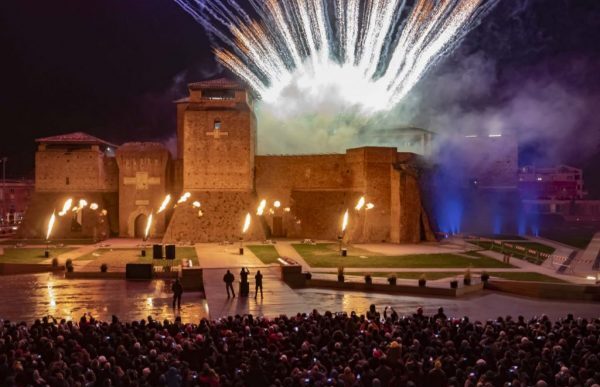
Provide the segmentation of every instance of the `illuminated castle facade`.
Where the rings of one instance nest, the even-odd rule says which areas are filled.
[[[239,239],[245,213],[253,214],[252,226],[245,238],[257,240],[279,237],[333,239],[339,237],[341,217],[345,209],[350,209],[350,225],[343,238],[353,242],[415,242],[434,239],[422,204],[417,171],[418,157],[412,153],[399,153],[395,147],[368,147],[349,149],[343,154],[289,156],[256,156],[257,133],[252,94],[241,85],[225,78],[190,84],[188,97],[177,101],[177,157],[173,158],[162,143],[132,142],[118,146],[82,133],[78,133],[38,139],[36,159],[36,191],[22,230],[23,236],[42,236],[50,210],[61,208],[64,200],[84,198],[88,203],[98,203],[99,210],[84,208],[60,219],[55,237],[142,237],[148,216],[154,212],[152,236],[161,237],[167,242],[216,242]],[[354,207],[361,196],[374,205],[373,209],[356,211]],[[168,193],[175,199],[164,213],[155,214]],[[263,216],[254,215],[261,199],[268,203]],[[185,191],[192,194],[187,202],[172,206]],[[193,202],[201,202],[201,208],[194,207]]]

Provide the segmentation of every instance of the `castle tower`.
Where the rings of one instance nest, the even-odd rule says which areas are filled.
[[[256,121],[252,106],[252,98],[241,84],[222,78],[213,80],[189,84],[189,97],[178,102],[178,119],[179,153],[183,160],[183,191],[254,191],[254,162],[256,143]]]
[[[176,101],[177,107],[178,162],[180,166],[177,179],[180,183],[174,185],[191,194],[191,202],[201,202],[201,210],[185,204],[176,207],[164,238],[168,242],[188,241],[199,242],[211,242],[227,240],[235,240],[241,236],[241,228],[245,214],[254,212],[257,204],[255,189],[256,120],[253,109],[252,96],[240,83],[224,78],[189,84],[189,97]],[[249,239],[263,239],[264,233],[256,221],[251,230],[245,237]]]

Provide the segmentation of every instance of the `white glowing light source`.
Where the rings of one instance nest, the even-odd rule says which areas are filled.
[[[475,135],[465,135],[465,138],[476,138],[479,136]]]
[[[185,192],[180,198],[177,203],[180,204],[186,202],[191,197],[191,193],[189,192]]]
[[[262,199],[260,202],[256,213],[258,216],[262,216],[264,212],[267,202],[265,199]]]
[[[276,200],[273,204],[275,208],[280,208],[281,206],[281,202],[278,200]]]
[[[366,205],[366,209],[369,210],[374,208],[376,206],[372,203],[367,203]]]
[[[99,206],[97,203],[91,203],[90,205],[90,209],[95,211],[98,210]]]
[[[49,220],[47,228],[47,235],[46,240],[49,240],[54,226],[56,220],[56,216],[54,211]]]
[[[79,208],[82,209],[88,206],[88,202],[84,199],[80,199],[79,202]]]
[[[73,201],[70,197],[69,199],[67,199],[63,205],[63,206],[62,210],[57,214],[62,217],[63,216],[71,209]]]
[[[278,257],[278,263],[279,261],[282,265],[286,266],[291,265],[288,262],[280,257],[279,259]]]
[[[103,209],[101,213],[102,213],[103,216],[106,216],[108,212],[107,211],[106,209]]]
[[[360,198],[355,207],[356,208],[354,209],[358,211],[362,209],[365,204],[365,198],[364,196]]]
[[[196,208],[200,208],[201,206],[201,202],[197,201],[194,201],[192,204],[193,207]]]
[[[250,226],[251,222],[251,217],[250,213],[247,213],[245,219],[242,231],[243,234],[245,234],[248,230]]]
[[[219,61],[245,81],[268,103],[286,103],[286,92],[294,88],[308,100],[322,100],[326,90],[345,99],[348,105],[368,111],[388,110],[406,96],[428,69],[435,65],[443,55],[452,51],[468,31],[476,25],[499,0],[447,0],[443,1],[417,0],[410,2],[402,0],[249,0],[260,20],[255,20],[234,0],[174,0],[216,39],[215,53]]]
[[[349,219],[349,214],[348,210],[346,210],[343,216],[342,223],[342,232],[346,232],[345,231],[348,225]]]
[[[170,194],[167,194],[163,200],[163,201],[157,212],[157,214],[161,213],[162,212],[166,209],[172,198]]]
[[[289,207],[285,207],[284,210],[284,212],[291,212],[291,208]]]
[[[598,279],[594,276],[587,276],[586,279],[589,280],[595,280]]]
[[[151,213],[148,217],[146,226],[145,231],[145,239],[147,240],[149,236],[152,224],[153,218],[153,214]]]
[[[490,134],[489,137],[492,138],[502,137],[502,135],[500,134]]]

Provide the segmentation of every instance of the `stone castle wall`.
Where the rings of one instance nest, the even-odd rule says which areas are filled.
[[[47,234],[48,222],[53,212],[59,213],[67,199],[72,198],[75,206],[83,198],[90,204],[95,203],[99,206],[98,210],[92,210],[88,207],[83,210],[80,216],[75,213],[71,212],[62,217],[57,216],[55,225],[50,240],[90,238],[100,240],[118,234],[118,193],[82,192],[70,192],[66,193],[50,192],[35,192],[25,214],[23,222],[19,229],[19,236],[23,238],[45,239]],[[76,227],[72,220],[81,221],[81,227]]]
[[[232,109],[207,110],[204,105],[190,105],[184,114],[183,147],[183,187],[185,191],[254,191],[255,123],[254,115],[248,108]],[[220,124],[220,129],[215,129],[216,122]]]
[[[175,209],[168,227],[162,240],[167,243],[192,242],[221,242],[226,241],[237,242],[242,235],[242,230],[246,214],[250,212],[252,219],[251,225],[248,231],[244,236],[244,240],[264,240],[266,236],[259,218],[253,213],[258,204],[258,200],[255,194],[250,192],[218,191],[191,191],[192,196],[188,202],[178,205]],[[194,208],[190,202],[201,201],[201,209]]]
[[[36,152],[36,177],[36,192],[115,192],[118,188],[118,169],[114,158],[108,156],[96,147],[92,147],[84,149],[70,150],[58,148],[42,148]]]
[[[144,218],[154,211],[154,219],[151,235],[155,236],[164,234],[166,226],[166,213],[156,214],[165,197],[170,191],[170,154],[162,144],[156,143],[126,143],[118,149],[116,156],[119,168],[119,234],[124,237],[136,237],[136,218],[140,217]],[[137,222],[138,229],[137,233],[140,237],[139,226],[145,224],[145,220]]]

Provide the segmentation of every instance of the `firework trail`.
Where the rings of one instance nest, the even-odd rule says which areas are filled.
[[[268,103],[276,102],[291,84],[304,91],[309,96],[323,90],[324,85],[332,86],[348,103],[360,105],[371,111],[388,110],[404,98],[431,66],[455,47],[468,31],[477,25],[499,0],[252,0],[248,0],[258,18],[253,18],[234,0],[175,0],[181,7],[198,21],[220,44],[214,48],[217,59],[241,78]]]

